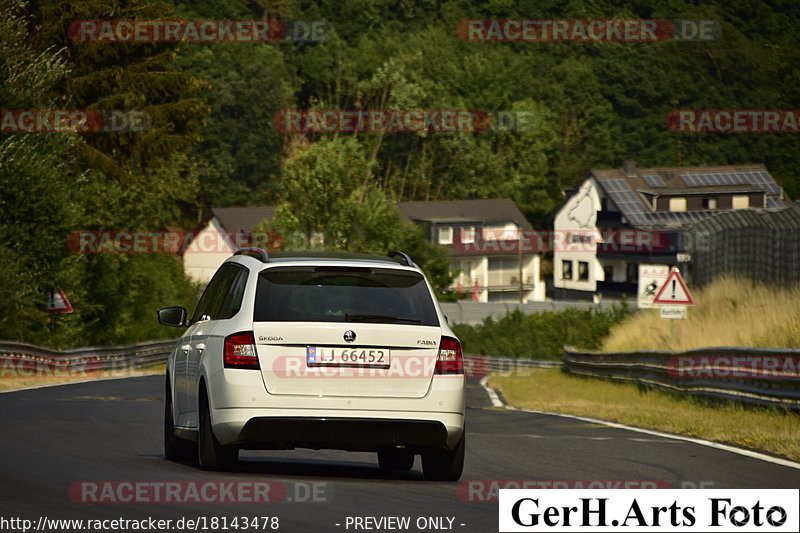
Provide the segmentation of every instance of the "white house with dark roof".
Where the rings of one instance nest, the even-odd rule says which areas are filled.
[[[276,208],[272,206],[255,207],[214,208],[210,219],[194,236],[192,243],[183,254],[183,262],[184,270],[188,276],[197,281],[205,282],[209,281],[220,265],[236,251],[237,245],[237,238],[247,237],[262,220],[274,218]]]
[[[475,200],[400,202],[397,206],[405,222],[425,225],[431,242],[447,246],[451,271],[458,274],[452,285],[453,290],[462,289],[470,298],[475,293],[480,302],[515,302],[540,301],[545,299],[545,284],[541,277],[541,248],[525,239],[533,228],[511,199]],[[189,276],[198,281],[208,281],[219,266],[235,251],[236,243],[231,239],[226,241],[219,236],[248,234],[263,220],[273,218],[277,209],[273,206],[254,207],[214,208],[210,219],[195,236],[193,244],[183,255],[184,269]],[[202,245],[207,242],[215,242],[214,249]],[[200,249],[194,249],[197,242]]]
[[[405,219],[425,226],[431,242],[448,247],[451,271],[457,274],[451,289],[460,289],[471,295],[477,289],[477,300],[484,302],[518,302],[539,301],[545,299],[545,284],[541,277],[541,251],[526,238],[533,228],[511,199],[485,199],[480,200],[431,201],[425,202],[400,202],[396,205]]]
[[[787,203],[782,191],[763,165],[704,166],[637,169],[633,162],[628,161],[622,168],[592,171],[576,189],[569,191],[567,199],[555,216],[554,227],[553,297],[558,298],[590,298],[597,294],[615,295],[636,295],[639,264],[656,264],[675,265],[689,259],[686,229],[718,213],[743,209],[774,210],[786,207]]]

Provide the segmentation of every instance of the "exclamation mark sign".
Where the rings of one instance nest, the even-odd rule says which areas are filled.
[[[676,280],[673,279],[672,282],[672,299],[675,300],[676,298]]]

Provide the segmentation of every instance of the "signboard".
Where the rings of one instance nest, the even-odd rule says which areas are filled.
[[[48,293],[48,299],[46,309],[47,313],[73,313],[73,308],[61,289],[51,290]]]
[[[680,274],[678,269],[673,267],[670,272],[667,278],[661,287],[653,300],[653,304],[668,305],[694,305],[694,301],[692,296],[688,290],[685,283]]]
[[[687,307],[682,305],[669,305],[665,306],[660,306],[660,317],[663,319],[677,319],[682,320],[686,319],[687,311]]]
[[[657,265],[639,264],[639,282],[637,293],[637,306],[640,308],[652,308],[659,307],[652,302],[669,275],[669,266],[665,265]]]

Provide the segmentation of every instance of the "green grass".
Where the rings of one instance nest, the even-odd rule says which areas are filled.
[[[634,385],[570,376],[564,373],[558,368],[539,370],[528,370],[516,375],[503,376],[493,375],[488,384],[497,389],[510,404],[519,408],[583,416],[719,442],[778,455],[800,462],[800,415],[775,409],[752,408],[732,403],[715,404],[693,397],[645,389]]]

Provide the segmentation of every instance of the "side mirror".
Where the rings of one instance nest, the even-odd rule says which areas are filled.
[[[187,324],[187,318],[188,314],[186,309],[181,306],[172,306],[157,310],[158,323],[162,325],[174,327],[185,327]]]

